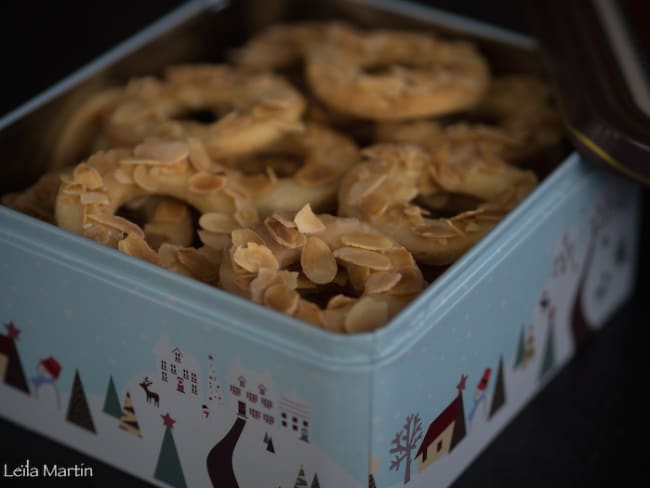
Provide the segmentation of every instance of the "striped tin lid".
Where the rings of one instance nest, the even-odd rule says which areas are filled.
[[[583,2],[563,2],[560,9],[558,2],[536,0],[531,3],[533,29],[539,40],[543,56],[556,83],[559,95],[561,111],[570,136],[578,149],[586,158],[605,164],[650,187],[650,24],[650,3],[645,0],[591,0]]]

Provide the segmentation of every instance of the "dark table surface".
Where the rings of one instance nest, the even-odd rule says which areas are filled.
[[[625,486],[649,483],[646,466],[647,412],[643,398],[646,382],[649,314],[646,307],[650,294],[648,255],[650,224],[649,211],[650,191],[644,191],[644,208],[637,289],[634,296],[590,342],[512,422],[455,483],[455,487],[510,486],[524,487]],[[1,63],[0,117],[182,2],[176,0],[139,1],[113,0],[102,2],[32,2],[4,1],[0,7],[0,57]],[[102,463],[0,419],[0,464],[17,465],[29,459],[35,464],[85,465],[94,467],[95,478],[66,483],[75,486],[150,486]],[[524,3],[502,0],[489,2],[432,0],[427,3],[523,32],[528,32]],[[1,480],[0,487],[9,486],[8,480]]]

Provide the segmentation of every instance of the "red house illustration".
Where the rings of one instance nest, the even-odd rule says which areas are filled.
[[[248,380],[242,373],[237,378],[235,383],[229,385],[230,394],[237,400],[237,414],[241,417],[245,418],[249,417],[253,419],[265,421],[264,422],[269,425],[275,424],[274,401],[269,395],[267,386],[262,383],[256,385]]]
[[[178,393],[195,395],[199,395],[198,373],[186,360],[181,350],[177,347],[170,351],[167,356],[163,356],[160,360],[160,378],[162,382],[176,384],[175,388]]]
[[[452,451],[465,436],[466,434],[465,416],[462,392],[465,388],[467,376],[461,374],[461,379],[457,387],[458,392],[456,397],[452,401],[438,416],[430,425],[422,442],[416,454],[416,458],[418,461],[418,471],[422,471],[432,464],[443,455]]]
[[[0,335],[0,380],[7,384],[24,392],[29,394],[29,389],[15,343],[21,331],[11,322],[4,325],[7,330],[7,335]]]

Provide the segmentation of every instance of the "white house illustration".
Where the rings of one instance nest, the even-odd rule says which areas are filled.
[[[275,426],[277,419],[277,404],[274,385],[269,370],[261,373],[242,368],[238,357],[231,367],[228,376],[228,390],[231,403],[238,416],[249,419],[258,420],[270,426]]]
[[[295,432],[299,439],[304,441],[309,442],[310,412],[308,405],[294,393],[283,397],[279,402],[280,418],[280,424],[282,428]]]
[[[183,352],[178,347],[174,347],[167,355],[162,355],[159,359],[159,371],[161,382],[175,385],[175,390],[180,394],[187,394],[197,396],[199,395],[199,375],[193,364],[184,360]]]

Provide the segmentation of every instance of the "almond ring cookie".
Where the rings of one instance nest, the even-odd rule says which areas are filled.
[[[226,66],[206,65],[188,65],[169,68],[163,80],[149,77],[132,80],[126,88],[121,100],[107,116],[104,126],[108,144],[115,146],[131,146],[140,142],[149,136],[177,139],[192,137],[199,139],[205,146],[209,155],[214,158],[240,155],[264,146],[286,133],[303,129],[300,119],[305,107],[304,99],[300,93],[282,78],[271,74],[250,75]]]
[[[271,216],[249,229],[234,230],[231,235],[232,246],[224,253],[220,268],[220,286],[226,290],[328,330],[341,333],[355,333],[371,331],[383,325],[424,289],[426,283],[412,256],[403,246],[366,224],[355,219],[336,217],[326,214],[316,215],[308,205],[295,213]],[[301,292],[310,297],[317,296],[319,288],[328,286],[335,288],[322,306],[301,296]]]
[[[199,140],[191,139],[187,142],[147,139],[133,149],[117,149],[97,153],[74,168],[71,177],[65,178],[59,189],[55,204],[55,220],[60,227],[113,247],[118,247],[118,243],[131,233],[144,237],[142,230],[136,225],[126,219],[113,215],[121,206],[130,201],[147,195],[163,195],[175,198],[192,206],[202,214],[199,223],[208,227],[198,232],[201,239],[214,245],[214,237],[219,235],[211,233],[211,227],[215,226],[220,229],[225,221],[227,225],[245,227],[257,222],[257,208],[248,193],[226,174],[218,174],[209,171],[211,162]]]
[[[337,195],[341,179],[347,170],[359,161],[359,150],[355,143],[344,135],[326,127],[308,122],[304,132],[285,136],[274,143],[252,154],[242,157],[220,162],[245,174],[240,181],[242,186],[248,190],[255,202],[261,217],[265,217],[277,212],[296,211],[309,202],[317,212],[336,211]]]
[[[416,144],[430,151],[437,150],[443,143],[467,144],[481,145],[482,150],[492,152],[497,156],[511,162],[520,162],[538,154],[542,149],[555,145],[560,141],[562,134],[559,116],[551,105],[549,88],[543,81],[533,76],[525,75],[509,75],[493,79],[483,100],[467,115],[471,118],[486,119],[493,123],[479,123],[461,122],[444,126],[441,122],[430,119],[400,122],[382,122],[375,126],[375,139],[379,142]]]
[[[461,151],[451,151],[448,145],[432,155],[413,145],[385,145],[372,146],[363,151],[366,161],[356,166],[344,177],[339,194],[339,215],[362,219],[403,245],[422,263],[433,265],[450,265],[499,222],[501,218],[533,189],[537,180],[534,174],[506,164],[490,155],[485,155],[470,146]],[[429,217],[429,211],[418,204],[422,197],[444,195],[449,192],[464,194],[484,201],[475,208],[449,218]]]
[[[400,120],[421,117],[441,115],[470,108],[478,102],[486,90],[489,79],[489,69],[486,61],[470,43],[458,41],[445,41],[429,35],[392,31],[376,31],[368,33],[362,33],[346,28],[336,27],[329,30],[327,40],[308,52],[306,67],[307,79],[311,88],[318,97],[333,108],[363,118],[386,120]]]

